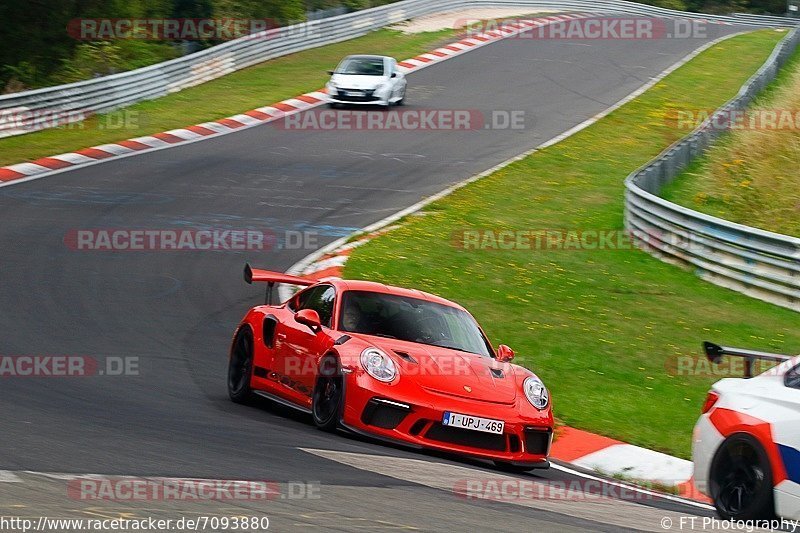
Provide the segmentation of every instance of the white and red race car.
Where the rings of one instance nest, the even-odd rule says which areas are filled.
[[[720,516],[725,519],[750,520],[777,516],[789,519],[800,519],[800,356],[790,356],[725,347],[706,342],[703,347],[710,361],[718,364],[725,355],[744,358],[745,378],[727,378],[715,383],[709,392],[693,434],[693,454],[695,482],[698,489],[712,499]],[[766,361],[777,365],[753,378],[755,364]]]

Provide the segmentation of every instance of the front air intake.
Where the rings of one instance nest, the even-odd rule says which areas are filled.
[[[365,424],[385,429],[395,429],[405,418],[410,411],[410,407],[399,403],[374,398],[369,401],[362,414],[361,420]]]

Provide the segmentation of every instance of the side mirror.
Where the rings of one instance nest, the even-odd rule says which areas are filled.
[[[330,70],[326,71],[329,75],[334,75],[335,71],[333,70]]]
[[[397,78],[397,72],[393,72],[390,77],[393,78]]]
[[[321,329],[321,320],[317,312],[312,309],[303,309],[294,314],[295,320],[299,323],[307,326],[315,333]]]
[[[496,360],[503,362],[509,362],[514,359],[515,353],[511,348],[506,345],[499,345],[497,351],[497,355]]]

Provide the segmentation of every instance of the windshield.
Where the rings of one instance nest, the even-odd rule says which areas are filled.
[[[338,74],[357,75],[380,76],[384,76],[384,62],[383,58],[345,58],[335,72]]]
[[[453,349],[488,357],[492,357],[488,344],[474,319],[465,311],[452,307],[415,298],[364,291],[346,291],[343,296],[340,320],[340,328],[344,331],[373,335]]]

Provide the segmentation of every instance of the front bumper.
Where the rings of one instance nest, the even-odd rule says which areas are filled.
[[[354,91],[355,90],[339,89],[335,91],[328,88],[328,99],[329,103],[333,103],[361,105],[369,105],[384,104],[388,101],[380,95],[379,91],[372,90]]]
[[[396,386],[380,383],[363,373],[347,374],[345,388],[345,405],[342,418],[343,425],[356,432],[419,448],[426,448],[508,463],[519,467],[546,468],[550,465],[547,460],[552,441],[553,421],[551,410],[538,411],[523,398],[518,398],[515,404],[502,404],[459,397],[425,390],[418,386]],[[500,435],[444,426],[441,422],[446,411],[505,421],[504,433]]]

